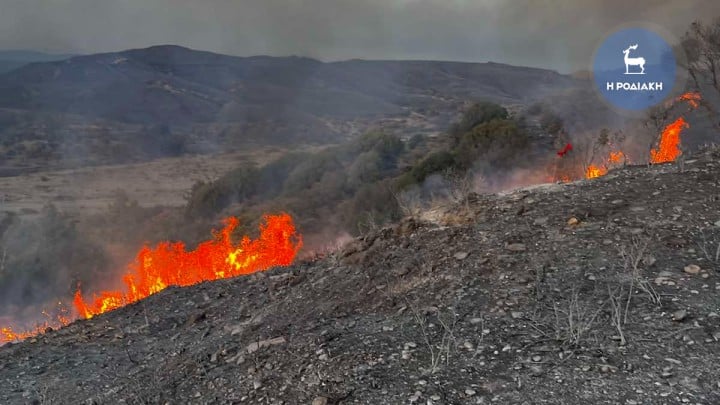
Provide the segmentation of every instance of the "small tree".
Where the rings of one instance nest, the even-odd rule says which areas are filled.
[[[703,97],[703,105],[714,117],[717,113],[717,109],[713,107],[711,100],[716,100],[720,93],[720,16],[708,24],[698,21],[692,23],[689,30],[682,39],[682,47],[687,56],[687,63],[685,67],[694,85]],[[720,125],[715,121],[713,125]]]

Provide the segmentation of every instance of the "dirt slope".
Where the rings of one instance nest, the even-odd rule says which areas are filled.
[[[537,404],[631,404],[720,403],[720,273],[720,150],[708,150],[687,161],[681,173],[677,165],[623,168],[595,181],[546,186],[501,195],[472,197],[468,204],[448,209],[435,223],[407,220],[395,227],[370,234],[330,257],[256,275],[180,289],[170,289],[131,306],[27,341],[0,348],[0,403],[98,403],[407,404]]]

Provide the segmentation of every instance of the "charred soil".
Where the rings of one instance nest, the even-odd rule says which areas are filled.
[[[395,226],[371,232],[330,256],[254,275],[182,288],[171,288],[129,306],[0,349],[0,403],[120,403],[397,404],[534,403],[563,404],[593,403],[626,404],[720,403],[720,273],[720,150],[706,150],[679,165],[624,167],[592,181],[539,186],[497,195],[470,195],[467,202],[445,209],[431,221],[409,218]]]

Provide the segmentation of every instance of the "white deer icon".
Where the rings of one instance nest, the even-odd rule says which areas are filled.
[[[638,44],[630,46],[623,51],[626,70],[625,74],[645,74],[644,70],[645,60],[643,57],[637,57],[637,58],[629,56],[631,50],[635,50],[638,48]],[[641,70],[640,72],[630,72],[629,70],[630,66],[639,66]]]

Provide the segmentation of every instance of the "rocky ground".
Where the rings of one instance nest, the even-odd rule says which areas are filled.
[[[171,288],[131,306],[45,334],[34,339],[0,348],[0,404],[38,403],[345,404],[637,404],[720,404],[720,209],[720,150],[707,150],[679,165],[621,168],[600,179],[569,184],[542,186],[499,195],[471,196],[467,202],[447,209],[434,223],[408,219],[394,227],[375,231],[329,256],[284,269],[182,289]]]

